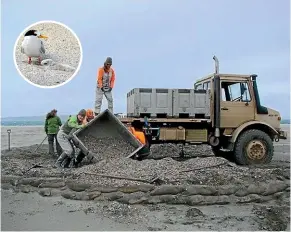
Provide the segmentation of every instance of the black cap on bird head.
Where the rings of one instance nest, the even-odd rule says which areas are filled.
[[[26,32],[24,36],[37,36],[38,35],[37,30],[30,30]]]
[[[41,33],[39,32],[41,31],[35,30],[30,30],[26,32],[24,36],[26,37],[27,36],[35,36],[41,39],[45,39],[49,38],[45,35]]]
[[[112,65],[112,58],[111,57],[107,57],[104,63],[105,67],[108,63],[108,65]]]

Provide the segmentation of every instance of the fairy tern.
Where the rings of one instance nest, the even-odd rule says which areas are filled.
[[[39,65],[41,62],[41,57],[44,53],[45,55],[45,49],[43,43],[40,39],[45,39],[49,38],[47,36],[40,33],[39,31],[35,30],[30,30],[26,32],[24,36],[24,39],[21,45],[21,53],[22,53],[28,56],[29,60],[28,61],[29,65],[31,62],[31,58],[34,57],[38,57]]]

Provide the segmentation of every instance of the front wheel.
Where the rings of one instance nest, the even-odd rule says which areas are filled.
[[[252,129],[244,132],[240,135],[236,143],[235,142],[234,153],[235,161],[239,164],[243,165],[258,164],[265,164],[271,162],[273,155],[274,149],[272,140],[269,135],[260,130]]]

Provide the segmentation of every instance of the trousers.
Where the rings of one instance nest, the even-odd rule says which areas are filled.
[[[62,149],[59,143],[57,138],[57,134],[50,134],[46,135],[48,136],[49,152],[49,154],[53,156],[55,155],[54,150],[54,140],[56,144],[56,149],[58,156],[61,155],[62,151]]]
[[[67,134],[66,134],[61,130],[60,130],[57,135],[57,138],[60,145],[63,151],[67,156],[72,158],[75,152],[73,144],[71,143],[69,139]]]
[[[112,112],[113,114],[113,99],[112,92],[110,91],[102,91],[101,88],[97,87],[96,90],[95,107],[95,113],[98,113],[99,115],[101,108],[102,104],[103,96],[104,95],[108,103],[108,110]]]

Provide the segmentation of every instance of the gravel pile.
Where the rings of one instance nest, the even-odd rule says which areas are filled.
[[[79,168],[62,170],[53,168],[56,159],[47,154],[47,150],[42,147],[35,153],[35,146],[13,149],[10,151],[2,151],[1,164],[1,173],[5,175],[20,175],[34,164],[41,163],[43,167],[38,167],[31,170],[24,175],[27,177],[61,177],[65,175],[69,178],[74,178],[83,183],[91,183],[96,185],[113,186],[135,185],[142,183],[137,181],[96,176],[91,174],[98,174],[142,179],[146,181],[150,181],[155,178],[159,178],[163,183],[170,184],[195,184],[218,185],[261,183],[266,183],[272,180],[281,180],[290,179],[290,166],[286,167],[281,165],[276,166],[272,165],[263,165],[259,168],[238,166],[220,157],[197,157],[182,161],[177,161],[171,158],[165,158],[157,160],[151,159],[140,161],[127,158],[116,148],[112,149],[118,156],[104,159],[99,162],[88,165],[84,165]],[[109,140],[99,140],[103,142],[103,148],[108,148],[110,145]],[[111,155],[103,153],[106,157]],[[124,144],[120,144],[125,148]]]
[[[214,156],[211,146],[204,144],[202,145],[186,145],[184,148],[184,150],[185,156],[194,157],[205,157]]]
[[[149,156],[146,158],[151,159],[160,159],[168,157],[179,157],[179,154],[182,148],[175,144],[153,144],[151,147],[151,151]],[[214,155],[210,146],[206,145],[185,145],[183,149],[185,157],[205,157],[214,156]]]
[[[159,160],[151,160],[151,159],[140,161],[129,159],[103,160],[96,164],[84,166],[74,171],[75,174],[79,175],[80,180],[85,182],[98,184],[108,186],[113,185],[120,186],[128,184],[136,184],[137,182],[113,179],[84,174],[85,173],[93,173],[104,174],[114,176],[119,176],[144,179],[149,181],[155,178],[161,179],[164,183],[171,184],[200,184],[221,185],[233,183],[243,183],[267,181],[271,179],[276,179],[277,175],[273,175],[269,169],[259,169],[251,170],[247,167],[240,167],[227,161],[226,159],[218,157],[208,157],[204,158],[194,158],[182,162],[176,161],[170,158],[166,158]]]
[[[42,33],[48,36],[48,40],[40,39],[43,41],[46,53],[42,59],[51,59],[53,62],[59,64],[51,67],[49,66],[44,66],[38,65],[37,58],[36,61],[32,59],[32,64],[28,64],[28,57],[24,54],[21,53],[21,44],[24,38],[24,34],[17,42],[17,46],[15,56],[17,65],[20,71],[27,79],[36,84],[44,86],[51,86],[58,85],[66,81],[74,74],[76,69],[81,61],[81,49],[77,39],[69,30],[62,26],[54,23],[42,23],[37,25],[30,29],[38,30]],[[64,69],[63,67],[68,67],[66,66],[74,68],[68,68]],[[55,68],[60,67],[62,68]]]
[[[152,144],[150,151],[150,155],[146,158],[151,159],[149,158],[156,159],[160,159],[168,157],[175,157],[179,156],[180,149],[179,148],[176,144],[154,144],[153,146]]]
[[[111,137],[103,138],[95,138],[91,136],[85,136],[82,140],[83,144],[85,145],[88,150],[96,154],[97,154],[98,158],[105,159],[111,159],[111,158],[115,159],[119,159],[125,157],[131,153],[135,150],[137,149],[133,147],[133,146],[126,141],[120,138],[109,138]]]

